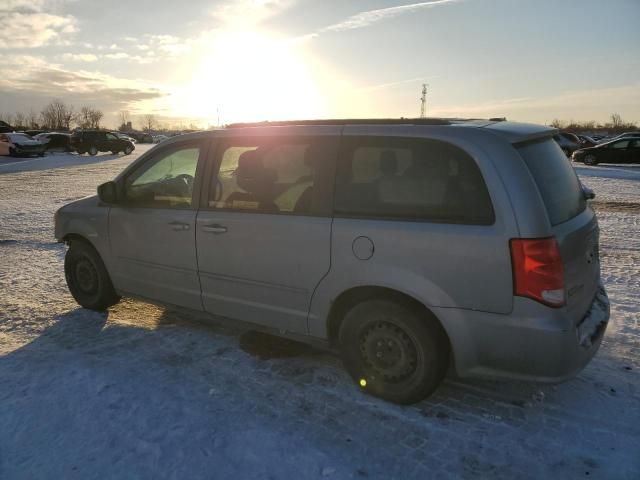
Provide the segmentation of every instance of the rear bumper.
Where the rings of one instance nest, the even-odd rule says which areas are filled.
[[[448,309],[436,309],[435,313],[441,318],[451,341],[456,371],[461,378],[475,376],[545,382],[559,382],[574,376],[588,364],[598,350],[608,323],[610,313],[609,302],[605,289],[602,285],[596,294],[589,310],[579,322],[572,322],[562,309],[555,310],[545,307],[525,298],[514,298],[514,312],[509,315],[503,315]]]

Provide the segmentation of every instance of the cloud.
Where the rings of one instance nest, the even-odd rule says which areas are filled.
[[[124,52],[117,52],[119,53],[114,53],[105,55],[105,58],[116,60],[123,59],[127,59],[131,57],[126,53]]]
[[[212,9],[211,16],[228,26],[230,25],[236,28],[254,26],[275,15],[294,4],[296,0],[236,0],[234,1],[228,1]]]
[[[578,90],[545,97],[528,97],[514,98],[462,105],[452,105],[434,106],[428,114],[437,116],[486,117],[501,116],[527,118],[534,121],[549,121],[555,118],[569,118],[575,115],[575,118],[602,120],[602,111],[618,112],[626,119],[638,121],[637,113],[640,109],[640,83],[613,87]]]
[[[19,48],[32,48],[39,47],[53,43],[62,43],[65,38],[76,31],[76,19],[69,15],[63,16],[44,12],[49,5],[47,0],[26,1],[22,0],[3,0],[0,4],[0,44],[0,49]]]
[[[81,54],[66,53],[61,56],[61,58],[66,61],[79,62],[94,62],[98,60],[97,56],[93,54]]]
[[[76,31],[75,20],[72,16],[64,16],[52,15],[44,13],[10,13],[0,12],[0,25],[4,25],[0,31],[0,48],[4,49],[13,48],[31,48],[38,47],[49,44],[55,41],[59,41],[66,35]]]
[[[378,9],[361,12],[351,16],[335,24],[324,27],[313,33],[304,36],[304,38],[313,38],[318,36],[323,33],[336,32],[364,28],[379,22],[407,13],[443,5],[457,3],[463,0],[432,0],[415,3]]]
[[[160,57],[177,57],[189,53],[193,47],[194,39],[189,38],[185,39],[170,35],[161,35],[145,34],[146,43],[140,43],[137,48]]]
[[[66,70],[59,65],[48,62],[42,58],[31,56],[0,56],[0,70],[7,73],[0,78],[0,94],[5,93],[9,95],[26,94],[32,97],[40,98],[43,104],[53,98],[59,98],[75,105],[90,104],[109,111],[116,111],[122,108],[135,109],[137,104],[162,98],[169,94],[166,89],[140,80],[123,79],[92,71],[80,70],[76,71]]]

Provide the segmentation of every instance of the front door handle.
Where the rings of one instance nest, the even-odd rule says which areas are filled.
[[[202,227],[202,231],[210,233],[219,234],[228,232],[227,231],[227,227],[224,226],[219,224],[212,224],[210,225],[206,225]]]
[[[190,225],[187,223],[177,221],[173,221],[168,224],[172,227],[172,230],[177,231],[185,231],[190,229]]]

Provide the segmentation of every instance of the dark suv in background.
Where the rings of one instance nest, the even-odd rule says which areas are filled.
[[[100,152],[111,152],[115,154],[123,152],[127,155],[131,153],[136,147],[131,141],[120,138],[115,134],[107,131],[91,130],[78,130],[73,133],[71,137],[71,146],[80,154],[88,153],[93,156]]]

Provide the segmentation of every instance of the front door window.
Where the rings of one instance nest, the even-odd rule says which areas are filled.
[[[201,153],[200,145],[193,145],[176,147],[158,153],[155,157],[128,176],[125,181],[125,196],[129,206],[159,208],[190,208],[193,203],[193,187],[197,164]]]

